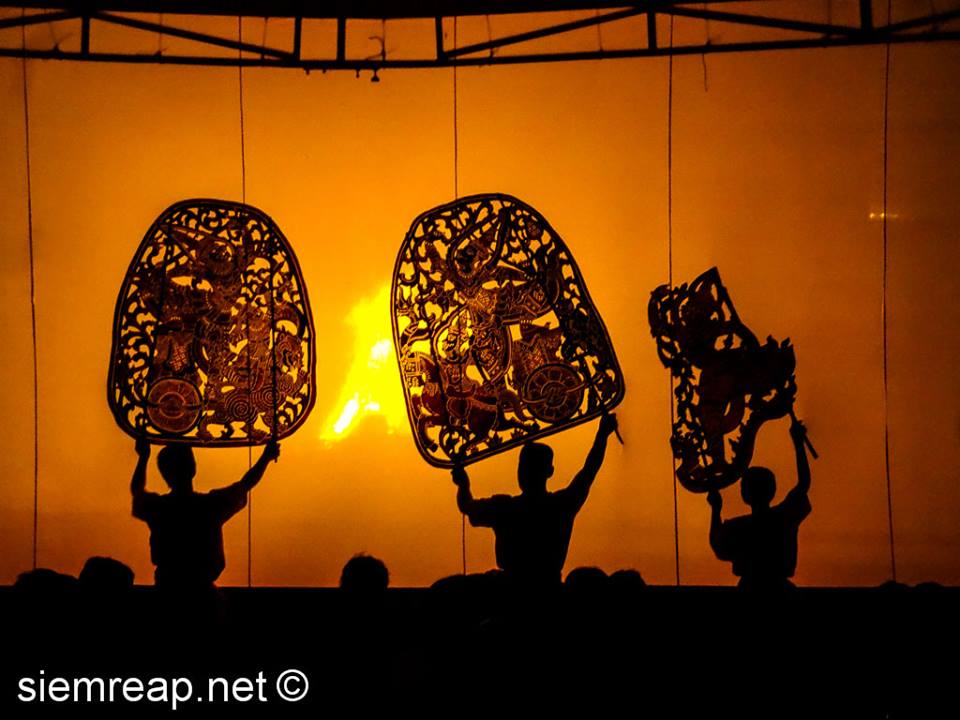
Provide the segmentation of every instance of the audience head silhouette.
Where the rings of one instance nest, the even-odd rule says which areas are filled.
[[[85,589],[97,592],[118,592],[126,590],[133,586],[135,576],[133,570],[128,566],[114,558],[99,556],[89,557],[85,563],[78,578],[81,586]]]
[[[157,464],[163,478],[173,492],[192,491],[192,481],[196,473],[196,465],[192,449],[189,445],[172,444],[164,447],[157,453]]]
[[[545,493],[547,480],[551,477],[554,471],[553,462],[553,450],[545,444],[531,442],[524,445],[520,451],[518,470],[518,481],[522,493]]]
[[[744,502],[755,511],[764,509],[769,507],[776,493],[776,482],[774,473],[766,467],[750,467],[745,472],[741,480],[741,496]]]
[[[343,567],[340,579],[340,588],[355,594],[369,597],[385,592],[389,583],[389,574],[386,566],[380,559],[360,553],[351,558]]]

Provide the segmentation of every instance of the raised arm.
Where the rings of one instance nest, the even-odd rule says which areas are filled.
[[[615,414],[608,414],[601,417],[594,442],[588,454],[583,467],[576,475],[565,490],[575,498],[577,507],[582,506],[585,502],[591,487],[604,461],[606,447],[609,436],[617,430],[617,420]]]
[[[471,491],[469,478],[464,467],[456,464],[451,471],[452,479],[457,488],[457,507],[468,519],[473,527],[493,527],[497,517],[496,506],[497,498],[481,499],[475,499]]]
[[[803,494],[807,494],[810,488],[811,482],[811,474],[805,445],[806,429],[801,421],[794,419],[790,429],[790,434],[794,444],[796,457],[798,482],[797,480],[796,491]]]
[[[135,449],[138,456],[138,460],[132,476],[130,489],[132,495],[137,496],[145,491],[147,466],[150,457],[151,449],[149,441],[146,438],[142,437],[136,440]]]
[[[718,559],[725,560],[729,559],[724,540],[724,535],[722,530],[723,524],[721,516],[722,506],[722,495],[718,490],[714,489],[708,492],[707,500],[711,508],[711,518],[709,536],[710,545]]]
[[[268,442],[256,463],[252,466],[237,484],[247,493],[256,486],[262,478],[269,462],[278,460],[280,449],[279,444],[275,441]]]
[[[452,479],[457,488],[457,506],[462,514],[469,515],[475,503],[471,490],[469,478],[465,469],[462,465],[455,465],[451,471]]]
[[[138,456],[138,460],[131,479],[130,489],[132,497],[132,512],[135,517],[139,517],[142,515],[143,503],[146,493],[146,473],[151,450],[149,441],[145,437],[141,437],[136,440],[135,449]]]

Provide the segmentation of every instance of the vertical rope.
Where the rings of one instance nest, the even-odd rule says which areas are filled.
[[[271,396],[272,406],[271,429],[271,440],[276,441],[278,433],[277,411],[278,407],[277,384],[276,339],[275,306],[274,279],[277,270],[276,259],[276,237],[271,233],[269,245],[270,259],[270,270],[268,287],[270,294],[270,306],[269,310],[270,326],[271,374]],[[239,69],[240,102],[241,152],[243,181],[242,196],[245,205],[245,157],[244,134],[242,65]],[[261,47],[266,47],[268,19],[265,16],[263,24]],[[253,459],[248,454],[248,463]],[[385,20],[384,22],[384,38],[385,36]]]
[[[275,300],[274,279],[276,272],[276,253],[275,238],[271,235],[270,250],[270,270],[269,281],[270,303],[270,339],[272,386],[271,391],[272,410],[271,423],[271,440],[276,442],[278,434],[278,400],[277,377]]]
[[[22,66],[22,86],[25,140],[26,181],[27,199],[27,232],[29,267],[29,281],[31,320],[32,361],[33,377],[33,512],[32,568],[36,570],[38,563],[38,522],[39,500],[39,403],[38,380],[38,347],[36,313],[35,260],[33,231],[32,180],[30,144],[30,129],[26,47],[26,26],[21,24]],[[25,8],[20,14],[25,17]]]
[[[668,248],[668,284],[672,289],[673,283],[673,222],[672,218],[673,202],[672,194],[673,170],[673,65],[674,18],[671,14],[669,40],[670,52],[668,56],[668,94],[667,161],[668,186],[667,191],[667,210],[668,230],[667,234]],[[673,479],[673,505],[675,548],[675,579],[676,585],[680,585],[679,521],[678,508],[678,487],[675,462],[671,451],[671,472]],[[674,381],[672,371],[669,377],[670,392],[668,398],[670,410],[671,433],[675,422],[674,393]]]
[[[668,243],[668,281],[671,287],[673,282],[673,242],[672,233],[673,229],[672,222],[672,177],[673,145],[672,141],[673,119],[673,60],[674,18],[671,14],[669,40],[670,52],[668,56],[668,102],[667,113],[668,117],[667,136],[667,166],[668,180],[667,197],[668,231],[667,235]],[[671,416],[673,413],[673,404],[671,399]]]
[[[459,199],[458,178],[458,81],[456,59],[454,59],[453,72],[453,149],[454,153],[453,160],[453,169],[454,195],[455,199]],[[453,20],[453,45],[455,51],[457,48],[457,17],[455,16]]]
[[[890,63],[891,47],[888,40],[885,47],[883,111],[883,174],[882,229],[882,296],[881,307],[882,329],[884,428],[884,458],[887,500],[891,571],[892,579],[897,580],[895,553],[889,437],[888,351],[888,128]],[[887,23],[891,23],[891,0],[887,2]]]
[[[708,71],[707,66],[706,53],[701,53],[701,61],[704,92],[709,92]],[[704,19],[704,43],[706,47],[710,45],[710,19]],[[706,3],[702,3],[702,9],[706,11]],[[671,20],[673,17],[671,14]]]
[[[452,77],[453,121],[453,174],[454,196],[455,200],[459,198],[459,192],[458,171],[459,167],[458,154],[459,137],[458,132],[458,77],[456,60],[454,60]],[[466,575],[467,571],[466,548],[466,515],[461,512],[461,552],[462,574]],[[453,48],[457,50],[457,41],[458,19],[456,14],[453,19]],[[489,17],[488,19],[488,31],[489,29]]]
[[[240,144],[241,178],[241,192],[242,204],[246,206],[246,177],[245,144],[244,98],[242,55],[242,50],[238,47],[238,73]],[[252,433],[253,425],[253,403],[250,385],[251,379],[250,353],[249,313],[249,307],[246,325],[247,381],[248,401],[249,405],[247,429],[248,441]],[[247,519],[247,586],[252,587],[252,492],[248,492]],[[238,15],[237,21],[238,33],[238,43],[242,43],[242,16]],[[252,444],[248,443],[247,447],[248,463],[248,472],[252,465]],[[246,233],[245,225],[241,232]]]
[[[243,204],[246,204],[246,175],[245,152],[244,102],[243,68],[242,63],[242,50],[238,48],[238,80],[239,102],[240,144],[241,178],[241,192]],[[242,43],[242,16],[238,16],[238,43]]]

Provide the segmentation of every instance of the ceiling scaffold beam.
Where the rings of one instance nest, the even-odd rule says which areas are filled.
[[[384,0],[313,2],[290,0],[62,0],[27,0],[14,4],[0,2],[0,57],[123,63],[261,67],[357,71],[495,65],[872,45],[891,43],[924,43],[960,40],[960,0],[916,14],[916,3],[894,1],[892,17],[887,21],[885,1],[877,13],[872,0],[859,0],[852,15],[843,23],[832,19],[831,4],[817,3],[824,17],[812,19],[810,3],[795,3],[795,17],[782,4],[756,0],[752,2],[669,0],[649,0],[632,4],[570,0]],[[410,23],[407,33],[430,33],[418,46],[433,49],[421,57],[386,49],[372,56],[349,51],[350,26],[372,19],[385,22],[433,21]],[[522,15],[526,15],[526,29],[455,47],[446,33],[445,22],[457,17]],[[235,33],[222,35],[190,28],[199,17],[283,19],[280,45],[238,40]],[[568,49],[580,30],[629,23],[627,47]],[[665,44],[662,37],[671,18],[708,23],[718,31],[713,39],[705,33],[699,41]],[[182,39],[177,51],[127,52],[117,40],[117,30],[135,36],[150,35]],[[20,44],[20,33],[3,33],[7,30],[48,23],[63,30],[58,36],[80,40]],[[305,52],[305,31],[313,29],[312,37],[329,29],[332,35],[329,52]],[[564,49],[552,50],[537,41],[552,37],[565,37]],[[110,42],[99,42],[97,31],[111,27]],[[728,33],[738,36],[736,40],[723,40]]]

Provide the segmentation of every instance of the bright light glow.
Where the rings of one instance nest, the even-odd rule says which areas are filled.
[[[370,354],[370,358],[367,363],[369,367],[373,368],[377,367],[385,361],[391,355],[392,345],[391,339],[387,338],[379,341],[372,347]]]
[[[338,398],[322,427],[320,438],[329,443],[343,438],[369,415],[381,415],[386,422],[387,432],[391,434],[406,426],[407,420],[402,391],[391,338],[392,334],[390,319],[389,286],[383,286],[374,297],[361,299],[352,309],[344,321],[355,331],[352,360]]]
[[[348,401],[338,419],[333,425],[334,433],[341,434],[346,427],[348,427],[355,417],[359,409],[359,400],[356,395]]]

